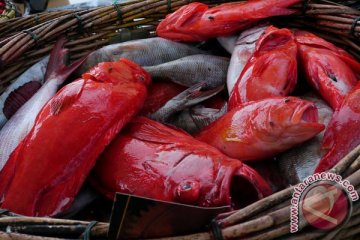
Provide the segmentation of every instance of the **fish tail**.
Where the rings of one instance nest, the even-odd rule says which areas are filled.
[[[77,69],[86,59],[88,55],[85,56],[69,65],[65,65],[68,61],[69,57],[69,49],[65,48],[64,47],[64,46],[66,42],[66,38],[63,36],[56,42],[54,47],[51,52],[44,79],[44,81],[46,81],[50,79],[62,79],[63,81]]]

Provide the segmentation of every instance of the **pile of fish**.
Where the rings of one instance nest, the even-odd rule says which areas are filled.
[[[238,209],[271,194],[282,187],[275,182],[269,181],[268,177],[281,175],[285,184],[295,184],[314,172],[327,171],[351,150],[360,143],[360,83],[360,63],[345,51],[311,33],[302,30],[278,28],[265,22],[268,17],[293,14],[291,7],[300,0],[253,0],[248,2],[224,4],[211,8],[201,3],[191,3],[168,15],[158,26],[156,38],[137,40],[106,46],[67,66],[68,50],[64,48],[65,38],[59,39],[50,55],[30,68],[14,81],[0,97],[0,207],[26,216],[57,216],[70,209],[83,184],[88,183],[101,194],[112,200],[116,191],[155,199],[207,207],[228,206]],[[180,42],[206,41],[217,37],[218,43],[211,45],[222,49],[222,56],[217,56],[207,50]],[[258,170],[257,163],[263,166]]]

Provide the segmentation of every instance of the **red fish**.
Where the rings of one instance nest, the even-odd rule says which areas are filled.
[[[270,25],[265,31],[263,35],[258,40],[256,44],[256,48],[254,53],[244,68],[231,93],[229,101],[229,110],[244,103],[251,101],[255,101],[278,96],[286,96],[294,90],[297,82],[297,47],[293,35],[289,29],[279,29]]]
[[[337,47],[324,39],[313,34],[312,33],[301,30],[296,30],[295,33],[295,39],[298,45],[304,45],[313,47],[317,48],[321,48],[330,50],[334,53],[350,66],[357,75],[359,79],[360,77],[360,63],[348,53],[346,51],[342,49]]]
[[[289,15],[296,12],[296,11],[287,8],[302,1],[300,0],[251,0],[251,1],[232,3],[227,3],[211,8],[202,3],[194,2],[182,7],[173,13],[168,15],[158,26],[156,31],[158,36],[172,40],[179,41],[186,41],[190,42],[195,41],[204,41],[211,38],[228,35],[247,28],[257,22],[263,19],[274,16]]]
[[[163,106],[168,101],[182,92],[187,88],[185,87],[180,85],[169,81],[157,81],[159,82],[155,82],[149,87],[148,96],[144,104],[143,108],[141,112],[142,115],[146,115],[151,114],[155,112]]]
[[[116,62],[109,62],[101,63],[91,69],[78,80],[71,83],[64,87],[46,104],[37,117],[33,128],[11,155],[9,160],[0,173],[0,191],[1,207],[23,215],[32,216],[54,216],[69,207],[99,155],[126,123],[141,109],[147,94],[147,88],[152,78],[140,67],[127,59],[123,59]]]
[[[359,126],[360,120],[360,83],[358,83],[348,95],[344,99],[342,103],[338,109],[334,113],[329,123],[325,132],[322,144],[322,148],[328,151],[326,155],[320,160],[319,164],[315,170],[316,173],[322,172],[328,170],[334,166],[354,148],[360,144],[360,130]]]
[[[315,88],[333,109],[337,109],[348,92],[356,85],[360,70],[360,64],[343,50],[340,49],[320,38],[312,34],[302,31],[298,31],[296,34],[296,39],[299,49],[300,60],[308,81],[313,88]]]
[[[324,129],[324,125],[318,122],[318,114],[316,106],[310,102],[293,97],[276,97],[254,102],[249,102],[230,111],[201,131],[196,138],[217,148],[228,156],[242,160],[258,160],[267,159],[313,137]]]
[[[239,208],[266,196],[271,193],[269,186],[254,170],[237,160],[229,158],[222,154],[216,149],[195,139],[191,136],[144,117],[139,117],[130,122],[105,151],[97,163],[92,174],[91,181],[95,187],[109,198],[113,199],[116,192],[126,193],[161,200],[208,207],[231,205],[235,208]]]

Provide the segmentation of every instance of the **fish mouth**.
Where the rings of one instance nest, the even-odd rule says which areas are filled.
[[[289,130],[289,132],[293,132],[294,134],[299,136],[301,135],[305,136],[306,135],[314,136],[324,130],[325,126],[324,124],[320,123],[319,124],[319,119],[318,110],[315,104],[309,102],[304,104],[303,104],[296,109],[295,110],[291,118],[290,123],[291,121],[291,126]]]
[[[311,103],[306,103],[296,108],[291,118],[291,122],[296,124],[299,123],[318,123],[318,111],[315,105]]]
[[[264,197],[271,194],[271,190],[269,186],[261,177],[256,171],[249,167],[243,164],[242,166],[235,171],[230,180],[230,192],[229,192],[231,200],[231,208],[235,210],[243,208],[250,204],[255,202]]]

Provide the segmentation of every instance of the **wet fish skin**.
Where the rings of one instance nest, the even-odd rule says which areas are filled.
[[[294,90],[297,82],[297,46],[293,35],[290,30],[285,28],[279,29],[273,26],[269,26],[261,37],[257,41],[255,51],[245,66],[234,86],[233,90],[230,95],[229,102],[229,110],[248,101],[254,101],[277,96],[287,96]]]
[[[324,134],[324,130],[317,135],[313,138],[283,153],[276,157],[276,162],[279,167],[282,176],[290,185],[294,185],[298,183],[313,173],[321,158],[322,158],[323,152],[321,149],[321,144]],[[318,110],[319,116],[319,122],[327,126],[333,114],[332,108],[318,96],[314,94],[307,94],[300,98],[313,102],[314,102]]]
[[[351,55],[344,50],[340,48],[320,37],[312,33],[302,30],[296,30],[294,31],[295,35],[295,39],[298,44],[301,45],[317,48],[330,50],[334,54],[347,64],[355,73],[357,76],[357,78],[360,78],[360,63]]]
[[[126,59],[120,59],[119,61],[101,63],[87,72],[79,79],[63,87],[41,110],[31,131],[17,147],[4,167],[0,172],[0,195],[1,207],[26,216],[54,216],[65,210],[70,206],[100,154],[127,122],[139,112],[146,98],[147,92],[147,87],[151,82],[151,77],[138,65]],[[20,188],[22,194],[18,193]]]
[[[0,130],[5,124],[26,101],[41,87],[44,82],[44,78],[49,57],[46,57],[41,60],[32,66],[18,77],[18,78],[14,80],[0,96]],[[13,91],[18,91],[18,93],[14,94]]]
[[[168,122],[177,127],[182,129],[191,134],[194,134],[200,131],[205,127],[215,121],[222,116],[227,112],[227,103],[220,109],[212,108],[208,108],[202,105],[197,105],[191,108],[186,109],[181,112]]]
[[[256,43],[259,38],[264,32],[268,26],[267,24],[263,24],[251,28],[244,31],[240,34],[235,42],[234,50],[233,50],[228,71],[227,76],[227,87],[229,95],[230,95],[234,87],[234,86],[238,79],[245,66],[253,54],[255,50]]]
[[[68,66],[64,66],[67,59],[68,49],[64,49],[63,46],[65,42],[65,38],[61,38],[56,44],[51,54],[45,75],[46,81],[36,93],[24,104],[20,108],[6,123],[0,131],[0,170],[2,169],[8,160],[10,155],[25,136],[29,133],[33,126],[36,118],[41,109],[52,96],[56,94],[57,90],[66,79],[86,58],[83,58],[75,62]]]
[[[324,137],[322,143],[322,149],[327,152],[320,161],[314,172],[317,173],[327,171],[333,167],[354,148],[360,144],[360,130],[359,126],[360,118],[360,81],[346,96],[339,107],[335,110],[333,115],[324,134]]]
[[[165,19],[161,21],[156,30],[158,36],[177,41],[184,41],[189,42],[202,41],[221,36],[226,36],[245,29],[262,20],[274,16],[290,15],[297,11],[289,8],[289,7],[302,1],[298,0],[251,0],[253,1],[239,2],[234,2],[222,4],[211,8],[207,5],[202,3],[196,2],[191,3],[180,8],[172,14],[167,15]]]
[[[252,169],[239,161],[227,157],[214,148],[202,142],[198,141],[186,133],[168,127],[158,122],[143,117],[139,117],[132,120],[105,151],[94,168],[90,181],[94,187],[108,198],[113,199],[115,192],[127,193],[159,200],[177,202],[206,207],[224,206],[229,205],[234,208],[242,207],[267,195],[271,192],[266,182]],[[148,186],[157,186],[152,188]]]
[[[191,55],[169,62],[154,66],[144,67],[145,70],[151,75],[153,79],[168,80],[172,81],[183,86],[190,87],[200,82],[205,82],[209,88],[214,88],[219,86],[225,84],[227,71],[229,64],[229,59],[225,57],[221,57],[208,55]]]
[[[77,72],[80,75],[98,63],[110,61],[116,61],[121,58],[126,58],[142,66],[152,66],[175,60],[186,56],[198,54],[206,54],[206,52],[191,46],[185,44],[174,42],[163,38],[156,37],[152,38],[128,41],[127,42],[109,45],[99,49],[91,53],[86,61],[80,67]]]
[[[344,51],[336,47],[322,39],[312,34],[302,31],[295,31],[295,38],[298,45],[300,60],[309,84],[322,96],[333,109],[335,109],[339,107],[344,98],[352,88],[356,85],[358,76],[357,75],[360,71],[360,63],[356,63],[355,59],[353,59]],[[351,68],[357,65],[358,69],[355,71]]]
[[[207,143],[217,148],[225,154],[231,157],[244,161],[251,161],[267,159],[313,137],[324,129],[324,125],[319,123],[317,109],[313,103],[293,97],[275,97],[257,101],[249,102],[231,110],[223,116],[202,130],[196,137],[199,140]]]

